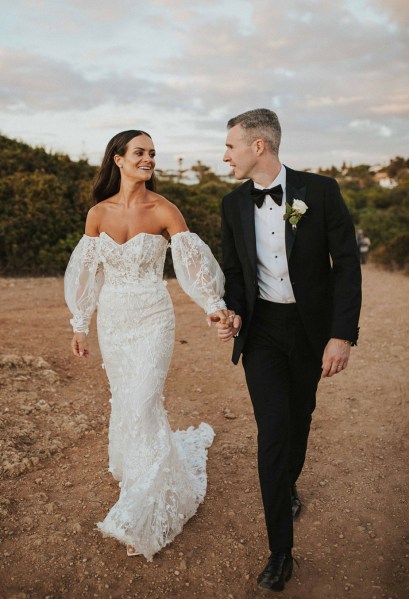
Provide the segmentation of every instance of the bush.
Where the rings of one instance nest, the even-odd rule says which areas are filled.
[[[77,162],[70,160],[68,156],[48,153],[42,148],[35,148],[0,135],[0,274],[17,276],[22,275],[54,275],[63,273],[71,253],[83,233],[87,213],[92,204],[91,195],[91,184],[97,169],[83,160]],[[159,192],[177,205],[183,214],[190,230],[197,233],[212,249],[217,259],[221,259],[220,222],[220,198],[232,189],[231,185],[222,182],[212,173],[208,173],[198,185],[188,185],[166,181],[159,181]],[[168,253],[165,269],[167,275],[173,275],[171,259]]]
[[[372,254],[374,261],[388,268],[395,269],[402,269],[409,270],[409,233],[403,233],[395,238],[387,244],[382,246]]]
[[[54,275],[63,273],[71,252],[83,233],[87,213],[92,204],[91,185],[97,169],[84,160],[72,161],[67,155],[48,153],[42,148],[36,148],[0,135],[0,275]],[[371,240],[373,253],[376,260],[391,267],[403,268],[408,262],[407,232],[409,228],[409,197],[408,160],[397,157],[390,165],[393,171],[399,172],[399,185],[393,189],[382,189],[374,181],[368,165],[350,167],[346,177],[333,166],[329,174],[337,176],[355,226],[364,230]],[[177,206],[184,216],[190,230],[198,234],[211,248],[217,259],[221,260],[220,215],[220,202],[222,197],[233,189],[236,185],[224,182],[199,161],[196,166],[201,181],[194,186],[167,180],[159,180],[158,191]],[[168,253],[165,268],[166,274],[172,275],[171,257]]]

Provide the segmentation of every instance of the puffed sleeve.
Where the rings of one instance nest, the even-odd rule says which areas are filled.
[[[65,299],[69,309],[73,316],[70,322],[73,327],[74,332],[82,332],[88,335],[89,325],[92,315],[96,308],[100,290],[103,284],[104,277],[102,264],[99,259],[99,238],[84,235],[75,248],[72,254],[65,273],[64,284]]]
[[[222,298],[224,294],[224,275],[219,265],[208,246],[201,240],[197,234],[189,232],[181,232],[171,237],[171,247],[174,270],[179,283],[184,291],[208,314],[226,309],[226,305]]]

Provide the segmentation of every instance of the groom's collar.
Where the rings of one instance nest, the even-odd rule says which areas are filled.
[[[286,167],[283,165],[281,165],[280,171],[272,182],[272,183],[267,186],[266,189],[269,189],[278,185],[282,185],[281,186],[284,192],[285,191],[286,185]],[[264,186],[263,186],[259,184],[254,181],[254,187],[257,189],[264,189]]]

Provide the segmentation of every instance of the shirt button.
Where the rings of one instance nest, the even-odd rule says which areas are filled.
[[[282,281],[283,281],[283,278],[279,279]]]
[[[272,210],[272,207],[270,207],[270,210]]]
[[[275,258],[277,259],[278,257],[276,254]]]
[[[276,232],[272,232],[273,236],[275,233]]]

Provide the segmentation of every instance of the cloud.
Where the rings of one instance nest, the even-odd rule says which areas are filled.
[[[307,102],[307,106],[313,108],[317,107],[332,106],[347,106],[353,104],[359,103],[363,100],[363,96],[342,96],[338,97],[320,96],[315,97],[310,97]]]
[[[405,27],[409,26],[409,13],[407,0],[372,0],[373,6],[377,8],[382,10],[389,17],[390,21],[402,26]]]
[[[56,115],[65,120],[71,111],[84,112],[94,135],[99,127],[105,137],[107,131],[133,126],[135,114],[167,148],[178,145],[175,153],[197,152],[197,159],[204,150],[207,157],[213,149],[218,161],[228,118],[251,108],[264,106],[278,111],[284,130],[283,152],[300,163],[302,155],[311,161],[321,154],[333,160],[334,152],[365,156],[369,153],[405,152],[401,148],[408,131],[408,87],[407,64],[406,2],[398,0],[342,0],[336,3],[319,0],[234,0],[209,0],[205,3],[193,3],[189,0],[153,0],[147,5],[128,0],[52,1],[17,0],[11,8],[24,6],[27,10],[23,21],[21,10],[14,19],[13,37],[8,38],[9,47],[0,53],[3,64],[3,85],[0,95],[0,105],[7,114]]]
[[[389,96],[388,101],[386,104],[377,105],[372,108],[371,112],[382,115],[390,115],[398,117],[404,117],[409,114],[409,104],[408,95],[400,95],[398,94],[393,96]]]
[[[370,111],[379,115],[383,113],[375,107],[387,105],[389,97],[404,92],[406,77],[405,47],[403,37],[387,31],[381,23],[370,22],[363,24],[344,5],[300,0],[291,4],[292,10],[288,11],[288,4],[280,0],[273,3],[261,0],[254,3],[252,33],[240,33],[235,17],[191,23],[191,28],[180,35],[183,61],[176,63],[170,58],[164,68],[177,79],[180,87],[201,98],[204,113],[219,107],[225,115],[256,106],[279,106],[284,113],[294,112],[306,119],[309,111],[330,110],[334,118],[344,119],[352,113],[361,118]]]
[[[389,127],[384,125],[380,125],[368,119],[361,120],[357,119],[352,121],[348,125],[350,129],[353,129],[359,132],[374,132],[377,136],[384,137],[391,137],[392,133],[392,129]]]
[[[6,110],[21,111],[21,110],[44,111],[88,110],[105,103],[135,104],[139,102],[147,102],[164,96],[164,86],[160,83],[131,76],[119,76],[115,74],[91,80],[62,60],[56,60],[22,51],[17,52],[11,49],[0,50],[0,64],[2,71],[2,88],[0,92],[0,107]]]
[[[131,0],[101,0],[71,0],[64,0],[56,3],[45,0],[24,0],[23,4],[26,10],[33,10],[34,13],[42,9],[52,18],[58,15],[63,15],[65,19],[69,18],[78,19],[87,19],[89,25],[100,22],[107,22],[111,23],[125,19],[131,15],[135,9],[135,2]],[[61,20],[61,25],[67,25],[66,20]],[[92,19],[91,23],[89,19]]]

